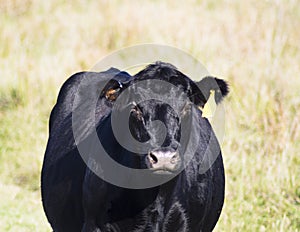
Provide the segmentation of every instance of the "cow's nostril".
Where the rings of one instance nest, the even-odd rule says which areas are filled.
[[[177,162],[179,157],[177,153],[174,155],[173,155],[170,161],[172,164],[176,163]]]
[[[152,153],[149,154],[149,159],[152,164],[156,164],[158,162],[158,158]]]

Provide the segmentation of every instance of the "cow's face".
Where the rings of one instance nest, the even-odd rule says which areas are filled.
[[[181,154],[179,154],[181,123],[181,115],[175,112],[175,111],[170,105],[160,101],[151,99],[137,104],[133,101],[129,119],[129,127],[133,137],[140,142],[149,142],[149,148],[147,153],[144,157],[144,160],[146,167],[152,170],[156,173],[164,173],[164,174],[176,172],[180,168],[182,163]]]
[[[211,90],[215,90],[215,99],[217,103],[228,93],[227,84],[222,80],[208,76],[199,82],[195,82],[177,70],[174,66],[164,63],[157,63],[149,66],[134,76],[126,88],[120,90],[121,93],[117,100],[116,106],[117,114],[121,114],[126,111],[129,115],[128,121],[123,120],[123,124],[128,123],[129,129],[132,137],[141,144],[145,144],[147,148],[140,156],[142,160],[141,168],[147,168],[158,174],[170,174],[175,173],[182,167],[184,160],[182,149],[183,134],[192,128],[183,128],[183,122],[190,116],[191,112],[197,110],[197,116],[201,115],[201,109],[207,101]],[[123,95],[122,92],[127,88],[127,93]],[[198,123],[198,119],[193,121]],[[190,127],[195,125],[188,124]],[[168,83],[167,85],[162,83]]]

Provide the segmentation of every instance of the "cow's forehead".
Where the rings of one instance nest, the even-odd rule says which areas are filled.
[[[155,108],[160,107],[163,105],[168,105],[175,110],[179,110],[188,102],[190,102],[190,100],[187,93],[179,86],[168,84],[168,86],[156,85],[150,84],[145,86],[146,85],[140,86],[138,85],[131,88],[129,90],[124,96],[124,98],[121,94],[121,99],[119,99],[122,105],[135,104],[139,105],[141,107],[146,109],[150,107]]]
[[[137,95],[144,98],[151,98],[152,94],[155,99],[155,95],[159,100],[162,96],[162,100],[166,98],[176,98],[179,100],[191,94],[192,85],[196,85],[193,81],[187,77],[183,76],[171,77],[168,79],[164,78],[160,78],[160,76],[154,76],[151,78],[143,78],[141,79],[137,78],[132,80],[128,86],[130,90],[131,94]]]
[[[181,101],[174,100],[173,102],[169,100],[168,102],[155,99],[148,99],[150,100],[143,101],[138,104],[138,107],[144,112],[153,113],[157,113],[171,115],[177,115],[177,113],[181,111],[184,106],[186,105],[186,101],[181,100]]]
[[[162,72],[139,73],[134,76],[132,80],[132,83],[135,83],[141,81],[149,81],[150,84],[151,82],[151,80],[159,80],[167,82],[176,86],[182,86],[186,87],[192,84],[193,82],[191,79],[179,71],[177,70],[173,70],[172,72],[160,73]]]

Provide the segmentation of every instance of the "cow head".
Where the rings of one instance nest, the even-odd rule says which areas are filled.
[[[207,101],[212,90],[215,91],[215,99],[218,104],[228,92],[228,88],[226,82],[220,79],[212,77],[207,77],[196,83],[175,68],[174,66],[166,63],[158,62],[148,66],[134,76],[124,89],[118,88],[118,95],[120,95],[115,104],[115,110],[119,116],[124,112],[130,115],[124,121],[119,120],[119,126],[126,124],[130,132],[130,136],[124,136],[131,137],[143,148],[141,152],[137,152],[141,160],[141,164],[139,168],[146,168],[151,170],[157,174],[172,174],[179,170],[183,163],[183,135],[182,130],[187,128],[183,128],[183,122],[188,119],[192,111],[197,111],[196,114],[199,120],[204,120],[201,116],[201,110]],[[110,96],[116,92],[112,89],[106,89],[106,96]],[[128,145],[133,140],[125,137],[126,144]],[[115,97],[109,99],[115,101]],[[185,123],[185,125],[194,126],[190,124]],[[125,89],[126,94],[122,94]]]

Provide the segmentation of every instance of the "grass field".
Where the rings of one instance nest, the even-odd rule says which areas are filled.
[[[185,50],[202,62],[213,75],[228,80],[231,86],[231,93],[225,102],[226,112],[226,132],[223,143],[223,149],[227,183],[225,203],[220,220],[215,231],[300,231],[300,38],[300,0],[256,1],[169,1],[82,1],[78,0],[68,3],[62,0],[45,1],[29,0],[0,0],[0,231],[51,231],[42,209],[40,195],[40,171],[48,133],[48,118],[60,87],[67,77],[76,72],[89,69],[101,58],[118,49],[131,45],[148,42],[170,45]]]

